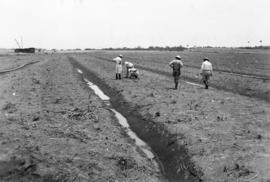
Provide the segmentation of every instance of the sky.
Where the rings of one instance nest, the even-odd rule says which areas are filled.
[[[0,34],[0,48],[14,48],[18,47],[15,40],[22,41],[24,47],[34,47],[50,49],[52,48],[59,49],[82,48],[135,47],[139,46],[143,47],[154,46],[179,46],[177,45],[190,46],[249,46],[260,45],[260,39],[263,45],[270,45],[270,0],[0,0],[0,15],[1,19]]]

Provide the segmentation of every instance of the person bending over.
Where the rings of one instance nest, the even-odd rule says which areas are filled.
[[[133,63],[125,61],[126,71],[126,78],[130,77],[129,76],[129,69],[133,68],[134,67]]]

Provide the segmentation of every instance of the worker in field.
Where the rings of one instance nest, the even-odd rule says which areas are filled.
[[[116,65],[115,69],[116,71],[116,80],[119,79],[121,79],[122,69],[122,61],[123,55],[120,54],[120,55],[112,60],[115,61]]]
[[[139,79],[139,72],[133,65],[133,67],[129,69],[128,77],[131,79]]]
[[[181,69],[183,66],[183,61],[182,63],[181,58],[178,54],[173,61],[172,59],[172,61],[169,64],[169,66],[173,69],[173,73],[172,74],[174,78],[175,88],[176,91],[178,88],[178,84],[180,77],[181,73]]]
[[[209,61],[209,60],[206,56],[203,60],[203,64],[202,62],[200,73],[202,77],[202,80],[205,86],[205,89],[208,89],[209,85],[209,80],[213,73],[213,70],[212,65]]]
[[[129,76],[129,70],[134,67],[133,63],[126,61],[125,60],[126,74],[126,78],[130,77]]]

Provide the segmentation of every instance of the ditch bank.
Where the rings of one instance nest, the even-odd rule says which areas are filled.
[[[141,139],[150,146],[152,151],[154,155],[154,159],[159,162],[160,169],[164,174],[164,176],[168,181],[173,182],[179,181],[186,182],[192,182],[201,181],[201,172],[196,170],[194,164],[191,162],[190,157],[185,147],[176,143],[178,137],[179,139],[179,135],[169,133],[163,125],[153,122],[153,121],[144,119],[139,113],[136,108],[131,106],[116,89],[114,89],[109,86],[100,78],[88,69],[73,58],[70,57],[68,58],[74,69],[80,70],[81,78],[82,79],[88,80],[99,87],[106,95],[110,97],[110,101],[111,107],[124,116],[128,122],[132,131]],[[104,107],[108,106],[105,102]]]

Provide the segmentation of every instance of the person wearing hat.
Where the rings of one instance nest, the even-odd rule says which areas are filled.
[[[125,61],[126,71],[126,78],[130,77],[129,76],[129,71],[131,68],[135,68],[134,67],[133,63]]]
[[[205,86],[205,89],[208,89],[210,76],[212,76],[213,68],[212,69],[212,64],[210,63],[208,58],[206,56],[203,60],[203,64],[202,62],[200,73],[202,77],[202,80]]]
[[[123,55],[120,54],[120,55],[112,60],[115,61],[116,63],[116,68],[115,66],[116,70],[115,68],[116,72],[116,80],[119,79],[121,79],[122,69],[122,61]]]
[[[181,73],[181,69],[183,66],[183,61],[182,63],[181,58],[178,54],[173,61],[172,59],[172,61],[169,64],[169,66],[173,69],[173,73],[172,74],[174,78],[175,88],[176,91],[178,87],[178,83]]]

